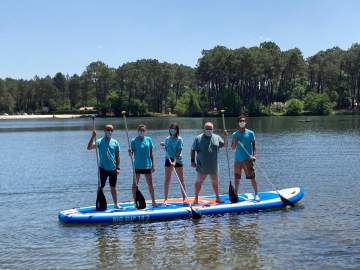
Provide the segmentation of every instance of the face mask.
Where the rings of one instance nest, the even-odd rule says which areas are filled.
[[[138,135],[141,137],[144,137],[145,133],[145,131],[138,131]]]
[[[169,133],[172,135],[175,135],[177,131],[176,129],[169,129]]]
[[[105,131],[105,137],[109,139],[110,139],[112,135],[112,131]]]
[[[244,128],[246,126],[246,122],[239,122],[239,126],[240,128]]]
[[[205,135],[209,137],[212,136],[213,132],[213,130],[209,130],[205,129],[204,132]]]

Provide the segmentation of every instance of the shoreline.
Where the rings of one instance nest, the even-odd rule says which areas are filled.
[[[0,120],[15,120],[38,119],[68,119],[85,117],[88,115],[80,114],[51,114],[41,115],[37,115],[33,114],[35,115],[0,115]]]
[[[0,120],[25,120],[54,119],[72,119],[88,117],[93,114],[32,114],[30,115],[0,115]],[[334,110],[330,115],[360,115],[360,111],[338,110]],[[170,114],[149,113],[148,115],[144,116],[136,116],[141,118],[154,117],[158,118],[167,117],[179,117],[175,114],[168,115]],[[273,116],[275,117],[288,116],[284,114],[280,113],[279,114],[267,115],[260,115],[260,117]],[[322,115],[316,115],[305,113],[303,113],[297,116],[306,116],[304,117],[313,116],[324,116]],[[198,117],[220,116],[217,114],[209,114],[205,116],[200,116]],[[99,117],[105,117],[103,116],[96,116]],[[111,115],[106,117],[112,117]],[[236,117],[235,115],[230,117]],[[258,115],[253,117],[259,117]],[[191,117],[190,115],[186,117]],[[225,116],[228,117],[230,116]]]

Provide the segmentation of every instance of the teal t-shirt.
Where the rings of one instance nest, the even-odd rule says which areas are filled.
[[[192,150],[197,152],[196,158],[196,162],[197,166],[196,168],[197,172],[204,174],[208,174],[217,175],[218,171],[218,152],[220,148],[224,146],[224,142],[222,138],[218,135],[214,134],[210,137],[203,134],[199,134],[195,139],[192,146]]]
[[[139,138],[141,137],[137,137],[131,140],[131,150],[133,151],[134,155],[134,167],[137,169],[151,169],[152,165],[152,162],[150,156],[150,150],[153,149],[153,143],[151,138],[147,136],[146,136],[142,139]]]
[[[178,151],[179,153],[180,151],[180,155],[176,160],[176,162],[183,165],[181,152],[183,148],[183,139],[180,137],[179,136],[174,138],[175,137],[168,136],[165,140],[166,158],[166,159],[171,158],[175,159]]]
[[[231,135],[239,140],[238,141],[236,148],[235,155],[235,161],[239,161],[248,160],[251,158],[248,154],[252,155],[253,154],[252,149],[252,141],[255,141],[255,135],[253,131],[248,129],[245,129],[243,133],[238,130]],[[243,145],[246,150],[246,152],[241,145],[242,144]]]
[[[98,147],[99,151],[99,166],[105,170],[110,171],[112,171],[116,169],[116,155],[118,155],[120,151],[120,146],[118,141],[112,138],[109,140],[104,137],[103,138],[97,139],[96,142],[96,147]]]

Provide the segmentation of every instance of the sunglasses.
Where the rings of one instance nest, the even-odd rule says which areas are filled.
[[[107,131],[113,131],[113,129],[109,128],[104,129]]]

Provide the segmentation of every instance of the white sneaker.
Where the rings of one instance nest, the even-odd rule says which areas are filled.
[[[255,201],[258,202],[260,202],[260,198],[258,194],[255,196]]]

